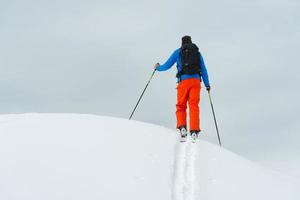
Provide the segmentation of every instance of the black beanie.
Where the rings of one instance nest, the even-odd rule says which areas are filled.
[[[191,36],[185,35],[187,36],[183,36],[182,39],[182,45],[187,44],[188,44],[192,43]]]

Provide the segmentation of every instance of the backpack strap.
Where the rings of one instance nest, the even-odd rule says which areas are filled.
[[[183,71],[178,71],[176,75],[176,78],[179,78],[179,83],[181,80],[181,76],[184,74]]]
[[[181,54],[182,48],[180,48],[179,54],[179,58],[180,64],[178,68],[177,67],[178,71],[176,75],[176,78],[178,78],[180,83],[181,79],[181,75],[183,75],[184,74],[182,68],[182,59]],[[181,70],[180,68],[181,65]]]

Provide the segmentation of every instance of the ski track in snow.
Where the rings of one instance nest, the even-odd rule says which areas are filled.
[[[175,145],[175,155],[173,181],[172,200],[194,200],[195,180],[195,172],[194,165],[196,153],[196,144],[190,142],[192,141],[188,140],[187,141],[182,143],[180,142]]]

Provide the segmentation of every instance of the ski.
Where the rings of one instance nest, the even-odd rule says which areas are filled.
[[[192,143],[195,143],[198,137],[198,133],[193,132],[192,134],[191,132],[191,137]]]
[[[180,131],[180,142],[186,142],[187,140],[187,135],[188,137],[187,130],[185,128],[181,128]]]

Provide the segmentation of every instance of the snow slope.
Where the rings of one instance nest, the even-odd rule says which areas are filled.
[[[139,200],[169,200],[220,200],[260,199],[285,200],[300,199],[300,182],[292,177],[288,177],[279,173],[265,169],[230,152],[219,147],[203,141],[198,141],[194,144],[190,142],[184,143],[178,143],[177,134],[172,130],[149,124],[123,119],[77,114],[24,114],[20,115],[0,115],[0,200],[15,200],[19,199],[26,200],[54,199],[58,200],[97,199],[114,200],[118,199]]]

